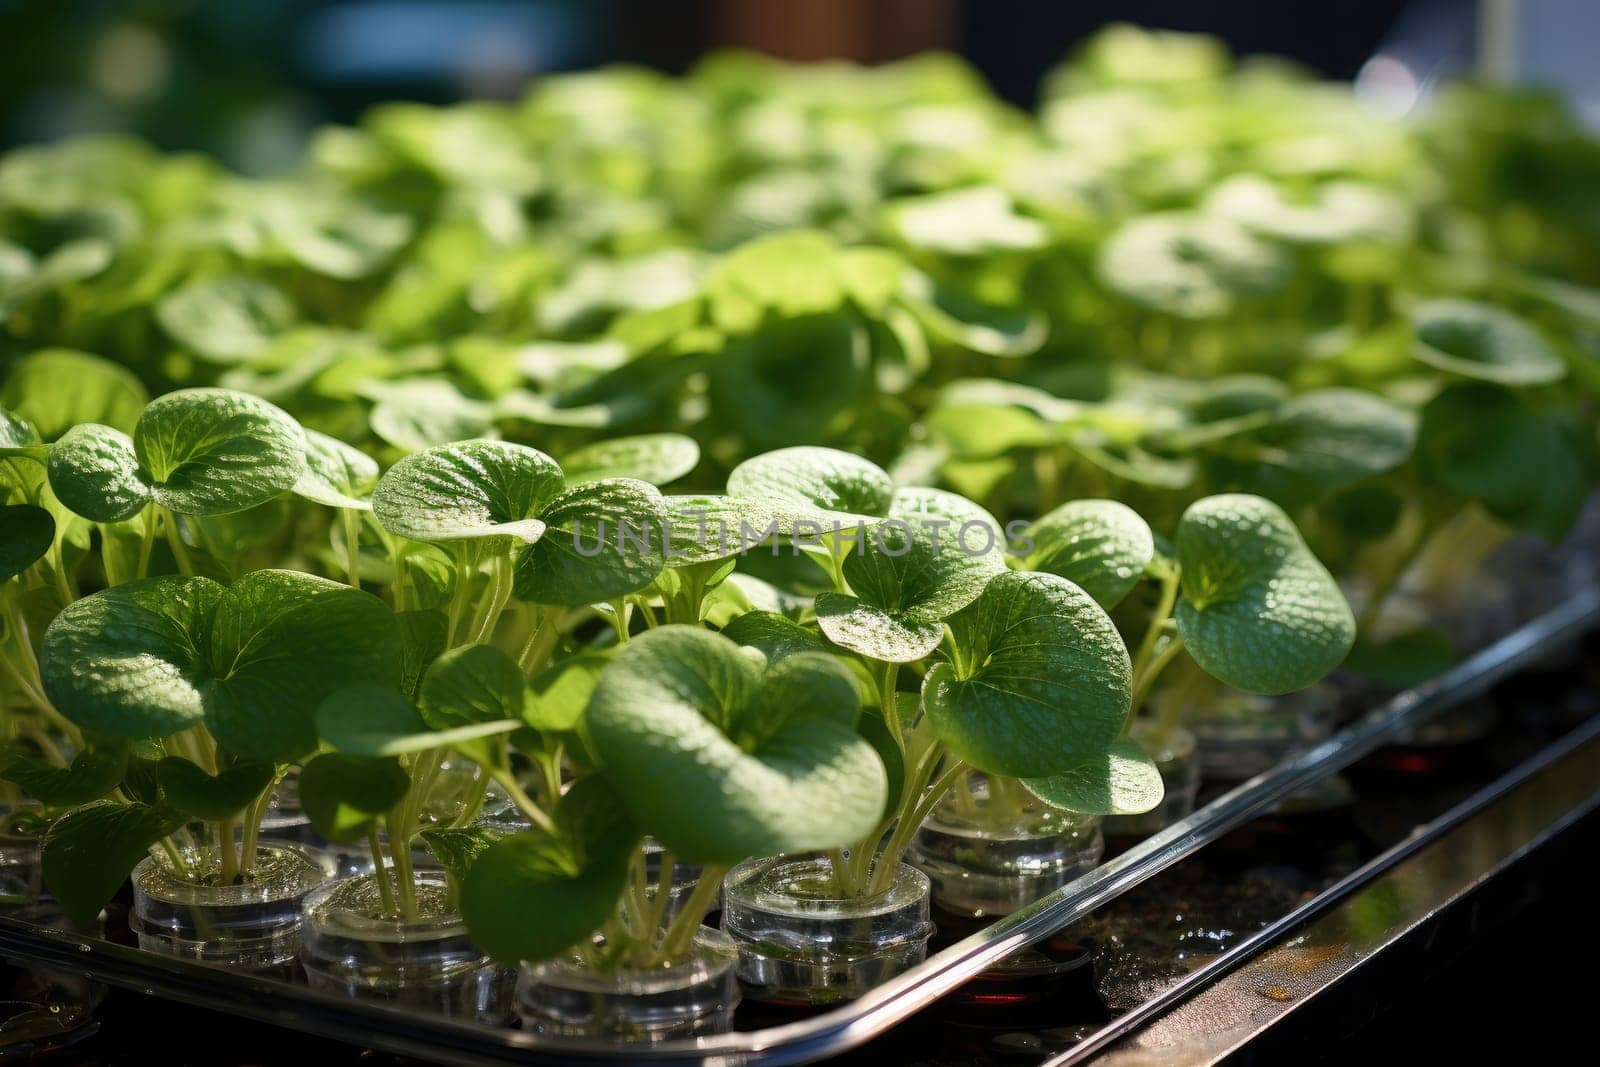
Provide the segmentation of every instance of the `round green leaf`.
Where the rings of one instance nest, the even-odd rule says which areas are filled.
[[[886,520],[869,531],[843,561],[843,574],[854,595],[823,593],[816,600],[817,623],[831,642],[883,662],[910,662],[925,657],[936,648],[944,633],[939,621],[976,600],[990,578],[1005,571],[1005,537],[996,520],[979,506],[951,492],[910,486],[896,491]]]
[[[775,664],[799,652],[826,652],[826,645],[818,634],[783,615],[768,611],[749,611],[731,620],[721,631],[722,635],[741,645],[754,648],[763,653],[769,664]]]
[[[987,773],[1029,777],[1063,773],[1090,756],[1105,753],[1121,733],[1131,705],[1131,664],[1120,634],[1103,609],[1076,584],[1050,573],[1008,572],[992,579],[977,600],[947,621],[953,637],[954,660],[935,665],[923,679],[923,707],[939,737],[956,757]]]
[[[599,679],[586,718],[589,734],[605,765],[607,777],[640,827],[689,862],[733,863],[751,856],[840,847],[865,837],[880,817],[887,792],[884,769],[872,746],[855,731],[860,697],[845,667],[826,654],[800,653],[766,669],[761,657],[710,631],[667,625],[637,637],[621,648]]]
[[[889,223],[902,241],[915,248],[948,255],[967,256],[1039,249],[1047,243],[1049,234],[1043,223],[1017,214],[1006,192],[990,185],[956,190],[900,201],[889,208]]]
[[[526,701],[526,685],[520,668],[508,654],[491,645],[469,645],[449,650],[438,657],[423,676],[419,700],[421,716],[432,729],[439,730],[523,718]]]
[[[56,527],[54,519],[46,509],[29,504],[14,504],[0,507],[0,582],[4,582],[28,569],[48,552],[54,541]]]
[[[128,748],[124,744],[108,745],[78,751],[69,767],[59,767],[47,760],[31,754],[16,744],[0,745],[0,779],[16,784],[29,797],[47,806],[72,806],[84,804],[104,796],[121,783],[128,764]]]
[[[476,945],[503,963],[550,958],[585,939],[616,913],[639,834],[619,799],[599,780],[591,778],[576,783],[556,808],[556,833],[534,831],[506,837],[479,852],[461,880],[460,908]]]
[[[867,382],[869,365],[868,336],[855,317],[839,313],[766,322],[760,329],[729,344],[709,372],[709,394],[716,414],[757,448],[771,447],[813,440],[848,415]]]
[[[581,720],[601,672],[610,661],[610,656],[597,653],[580,653],[547,667],[528,682],[524,709],[522,715],[524,721],[532,730],[560,732],[574,729]]]
[[[291,488],[294,494],[330,507],[357,510],[372,510],[368,499],[379,479],[379,469],[376,461],[359,450],[318,431],[305,430],[306,454],[306,469]]]
[[[168,576],[130,582],[89,595],[64,608],[47,629],[42,643],[41,676],[51,702],[71,721],[86,729],[130,738],[160,738],[202,721],[206,710],[197,680],[205,669],[204,639],[210,620],[225,589],[211,579]]]
[[[1181,570],[1181,596],[1176,611],[1178,631],[1189,653],[1202,668],[1229,686],[1274,695],[1306,687],[1336,667],[1350,650],[1355,636],[1355,622],[1337,583],[1307,547],[1294,525],[1279,507],[1261,497],[1229,493],[1200,500],[1185,510],[1174,539]]]
[[[37,350],[16,363],[0,392],[0,404],[32,423],[44,440],[55,440],[72,427],[84,423],[105,424],[125,432],[132,429],[149,396],[138,378],[120,365],[90,354],[62,347]]]
[[[225,768],[213,777],[187,759],[167,757],[158,762],[156,769],[157,779],[167,805],[188,816],[212,821],[231,818],[245,809],[271,784],[276,774],[274,765],[266,763],[241,763]]]
[[[133,431],[133,443],[151,497],[159,504],[181,515],[202,516],[239,512],[260,504],[293,487],[307,467],[305,436],[297,421],[275,406],[250,395],[222,389],[184,389],[159,397],[146,406]]]
[[[617,478],[635,479],[659,486],[675,481],[689,474],[699,462],[700,450],[695,440],[682,434],[662,433],[619,438],[594,443],[568,454],[561,464],[568,485]]]
[[[238,276],[191,283],[168,294],[155,305],[156,320],[176,342],[202,358],[217,363],[244,362],[264,352],[274,337],[295,322],[295,306],[283,293],[267,283],[253,278]]]
[[[290,762],[316,747],[316,709],[330,693],[356,683],[392,687],[399,684],[400,633],[392,611],[376,596],[327,580],[287,570],[262,570],[242,576],[219,598],[206,637],[210,678],[202,683],[207,727],[219,743],[242,758],[266,762]]]
[[[845,297],[839,271],[839,247],[831,237],[816,231],[800,230],[755,239],[726,254],[710,271],[704,288],[716,326],[731,332],[743,332],[754,328],[769,309],[785,319],[834,311]]]
[[[1506,389],[1464,382],[1441,391],[1423,410],[1419,434],[1418,463],[1429,478],[1450,490],[1478,500],[1497,516],[1557,540],[1577,516],[1588,480],[1587,448],[1579,420],[1558,412],[1536,411]]]
[[[144,479],[132,439],[110,426],[84,424],[71,428],[51,446],[47,466],[51,489],[62,504],[74,513],[95,522],[114,523],[128,519],[139,513],[151,498],[151,489]]]
[[[494,427],[494,410],[490,405],[465,395],[451,381],[408,379],[394,382],[371,382],[362,390],[376,402],[369,414],[369,423],[374,433],[385,442],[403,451],[416,451],[490,435]]]
[[[750,504],[754,510],[771,516],[781,533],[793,532],[796,522],[814,523],[826,532],[835,524],[848,529],[860,524],[872,525],[886,516],[895,489],[889,475],[870,461],[853,454],[827,448],[799,446],[765,453],[742,462],[728,474],[727,494]]]
[[[337,753],[322,753],[306,763],[299,774],[298,793],[301,807],[319,834],[332,841],[352,841],[360,838],[373,828],[379,818],[402,800],[410,788],[410,777],[396,759],[372,759]]]
[[[745,544],[745,537],[758,542],[766,529],[766,508],[733,497],[714,495],[669,495],[663,497],[666,519],[667,548],[664,562],[668,567],[677,568],[724,560],[739,554],[750,546]]]
[[[417,749],[409,743],[414,738],[431,736],[431,728],[411,701],[395,690],[376,685],[353,685],[336,690],[324,698],[315,711],[316,732],[326,744],[348,755],[366,757],[392,756]],[[421,748],[434,747],[422,741]]]
[[[1024,569],[1050,573],[1074,582],[1107,610],[1121,602],[1141,579],[1155,552],[1153,536],[1146,522],[1127,506],[1112,500],[1077,500],[1059,506],[1030,526],[1026,535],[1033,540],[1033,549],[1022,558]]]
[[[538,604],[577,606],[608,601],[648,586],[665,567],[666,507],[658,490],[647,482],[620,478],[579,484],[553,498],[540,515],[548,527],[543,537],[523,550],[516,564],[515,595],[522,600]]]
[[[534,544],[545,534],[546,524],[539,516],[563,490],[563,472],[551,457],[533,448],[501,441],[473,440],[433,447],[404,457],[381,477],[371,501],[377,520],[388,532],[420,541],[452,541],[491,537],[512,537]]]
[[[346,687],[328,695],[315,710],[316,729],[326,743],[348,755],[371,758],[397,756],[450,746],[463,750],[477,762],[487,762],[494,757],[476,742],[514,732],[522,723],[511,719],[470,723],[444,729],[432,729],[408,699],[392,688],[361,684]]]
[[[270,190],[261,205],[261,215],[270,236],[296,262],[310,270],[339,279],[354,279],[368,277],[383,267],[410,238],[413,226],[406,214],[381,212],[352,197],[331,195],[321,189],[299,185]]]
[[[127,583],[87,596],[64,609],[46,631],[40,666],[47,694],[66,717],[87,729],[136,738],[161,737],[202,721],[223,747],[253,762],[288,762],[316,745],[315,710],[326,694],[347,685],[365,682],[392,685],[398,681],[399,636],[392,612],[376,597],[320,578],[289,571],[260,571],[245,575],[227,589],[208,579],[165,576]]]
[[[1108,288],[1132,302],[1186,318],[1208,318],[1227,314],[1241,296],[1271,292],[1285,284],[1293,265],[1282,250],[1226,218],[1168,212],[1135,219],[1113,234],[1102,248],[1098,264],[1099,277]]]
[[[41,844],[41,863],[44,882],[61,908],[74,923],[87,928],[122,886],[135,865],[148,855],[148,848],[186,822],[183,815],[167,807],[100,801],[67,813],[51,825]]]
[[[1411,238],[1412,220],[1407,203],[1397,194],[1369,183],[1331,180],[1299,199],[1291,198],[1283,187],[1259,175],[1236,175],[1217,186],[1204,200],[1204,211],[1240,223],[1255,233],[1281,241],[1304,245],[1328,245],[1358,241],[1400,243]]]
[[[1487,304],[1461,299],[1440,299],[1421,304],[1410,313],[1416,340],[1411,351],[1417,360],[1449,373],[1506,386],[1530,386],[1560,381],[1566,374],[1566,365],[1560,356],[1531,325],[1510,312]]]
[[[1283,403],[1262,427],[1224,440],[1214,471],[1217,482],[1242,486],[1288,506],[1299,506],[1334,490],[1399,467],[1410,457],[1417,437],[1416,415],[1362,389],[1325,389],[1300,394]]]
[[[978,301],[919,272],[906,272],[902,285],[903,297],[908,308],[933,338],[981,354],[998,357],[1025,356],[1037,351],[1047,338],[1048,324],[1044,316],[1030,309],[999,307]]]
[[[1106,752],[1088,754],[1066,769],[1048,777],[1022,779],[1022,784],[1039,799],[1054,807],[1084,814],[1139,814],[1155,809],[1164,797],[1164,784],[1159,768],[1135,739],[1124,737],[1114,741]]]

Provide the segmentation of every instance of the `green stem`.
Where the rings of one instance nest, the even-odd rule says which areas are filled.
[[[727,868],[721,865],[707,865],[702,870],[698,883],[685,904],[683,909],[667,929],[661,941],[657,959],[663,962],[679,959],[689,948],[694,937],[719,890]]]
[[[658,877],[648,917],[649,926],[646,931],[646,937],[655,937],[655,932],[662,929],[675,878],[676,856],[670,849],[663,849],[658,858]]]
[[[899,820],[888,843],[877,858],[868,887],[869,896],[884,892],[893,884],[900,862],[914,835],[933,808],[959,776],[969,769],[960,760],[951,760],[950,765],[937,776],[911,811]]]
[[[410,827],[403,824],[401,819],[392,811],[386,818],[390,844],[390,856],[395,872],[395,885],[401,919],[414,922],[417,914],[410,846]]]
[[[471,590],[480,560],[480,547],[476,542],[468,541],[457,546],[455,557],[456,569],[448,616],[447,645],[454,648],[457,643],[457,636],[462,627],[470,598]]]
[[[154,506],[146,506],[141,513],[141,530],[139,554],[135,575],[136,580],[147,576],[154,543],[158,517]]]
[[[185,856],[178,848],[170,836],[163,836],[158,843],[166,854],[175,874],[186,880],[192,880],[193,873]]]
[[[479,644],[486,643],[491,639],[500,616],[511,596],[513,570],[511,556],[503,553],[490,558],[492,580],[490,593],[474,626],[471,642]]]
[[[218,851],[220,859],[220,880],[223,885],[231,885],[235,884],[239,874],[238,856],[235,850],[234,837],[234,819],[231,817],[218,821],[217,826]]]
[[[1141,674],[1154,650],[1161,634],[1174,609],[1180,585],[1180,575],[1175,565],[1171,572],[1163,578],[1160,597],[1156,608],[1150,620],[1133,661],[1133,676],[1136,680]]]
[[[368,845],[375,864],[375,876],[383,909],[386,916],[394,916],[398,914],[381,845],[375,823],[368,831]]]
[[[347,581],[350,586],[357,589],[361,588],[359,563],[361,551],[359,547],[361,524],[360,513],[353,509],[340,509],[346,552]]]
[[[480,772],[475,781],[472,793],[458,815],[451,823],[452,828],[460,829],[471,825],[481,812],[491,776],[480,768]]]
[[[533,607],[535,617],[535,624],[518,658],[519,666],[526,676],[531,676],[544,666],[560,634],[559,626],[561,613],[559,608],[537,605]]]
[[[828,850],[827,856],[830,863],[837,892],[841,898],[849,896],[849,888],[851,870],[849,862],[842,849],[837,848]]]
[[[251,871],[257,859],[257,846],[260,828],[266,810],[282,776],[276,773],[271,782],[246,810],[245,815],[243,839],[241,847],[241,861],[243,870],[247,873]]]
[[[554,824],[541,808],[529,797],[507,768],[493,768],[489,772],[494,779],[507,793],[520,812],[536,827],[547,832],[554,832]]]
[[[1142,674],[1135,674],[1134,689],[1130,709],[1130,722],[1133,715],[1142,704],[1151,687],[1164,668],[1183,650],[1184,646],[1181,635],[1174,633],[1168,643],[1156,657],[1147,664]]]
[[[31,722],[24,722],[16,725],[21,734],[30,739],[40,750],[45,759],[55,767],[64,769],[69,766],[69,762],[48,735],[36,725]]]
[[[62,550],[62,532],[59,528],[50,548],[50,566],[57,594],[63,607],[71,604],[78,598],[68,575]]]
[[[176,517],[170,509],[161,508],[161,518],[166,538],[170,546],[181,575],[193,577],[195,573],[193,562],[186,545],[184,544]]]
[[[630,637],[629,628],[631,609],[631,603],[625,598],[620,598],[609,602],[613,612],[609,620],[617,636],[619,645],[627,643]]]
[[[878,679],[880,706],[888,732],[903,755],[906,745],[897,705],[897,680],[899,665],[895,663],[885,663]]]
[[[1375,583],[1368,599],[1357,620],[1357,633],[1365,636],[1381,617],[1383,609],[1408,572],[1427,547],[1434,529],[1431,524],[1424,522],[1419,527],[1414,537],[1403,552],[1396,556]]]
[[[543,779],[542,785],[545,797],[551,807],[558,803],[562,795],[562,758],[564,746],[558,743],[550,752],[534,756],[533,761],[540,771]]]

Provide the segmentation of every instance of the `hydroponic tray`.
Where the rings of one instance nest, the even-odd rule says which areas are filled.
[[[855,1048],[921,1011],[1018,952],[1057,933],[1283,802],[1532,664],[1600,623],[1600,589],[1584,589],[1432,681],[1387,701],[1321,744],[1228,791],[1194,813],[1037,902],[935,953],[927,961],[851,1003],[825,1012],[696,1040],[621,1047],[462,1023],[316,993],[308,988],[171,959],[122,944],[42,927],[14,917],[0,917],[0,954],[201,1007],[381,1049],[448,1063],[627,1061],[734,1064],[807,1062]],[[1431,833],[1392,847],[1139,1007],[1080,1040],[1065,1057],[1079,1061],[1221,975],[1247,962],[1289,927],[1338,902],[1351,887],[1403,861]],[[1549,762],[1593,739],[1600,720],[1592,720],[1554,747],[1435,819],[1431,829],[1440,833],[1479,811]],[[740,1021],[768,1021],[747,1012]]]

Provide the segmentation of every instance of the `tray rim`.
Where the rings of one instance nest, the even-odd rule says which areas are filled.
[[[1600,623],[1600,586],[1586,586],[1425,683],[1386,700],[1322,742],[1241,783],[1184,818],[1064,886],[959,941],[853,1001],[808,1018],[758,1029],[648,1045],[624,1045],[539,1035],[425,1015],[169,957],[0,914],[0,956],[74,971],[110,984],[272,1024],[309,1030],[330,1038],[451,1064],[472,1065],[513,1062],[632,1062],[734,1065],[806,1063],[855,1048],[908,1018],[1008,956],[1044,938],[1183,859],[1297,791],[1343,769],[1403,733],[1483,691],[1552,648]]]

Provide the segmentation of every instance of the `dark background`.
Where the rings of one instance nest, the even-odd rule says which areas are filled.
[[[957,51],[973,61],[1003,96],[1025,107],[1032,103],[1042,74],[1097,28],[1112,20],[1216,33],[1240,52],[1286,54],[1329,76],[1349,78],[1385,39],[1423,24],[1431,41],[1457,41],[1473,24],[1471,0],[1223,0],[1207,3],[1190,0],[0,0],[0,147],[89,131],[128,130],[172,149],[203,149],[248,172],[272,171],[293,162],[308,131],[320,122],[350,122],[372,103],[398,98],[442,103],[469,97],[511,97],[534,74],[621,61],[681,72],[709,49],[738,44],[794,59],[843,58],[875,63],[934,47]]]

